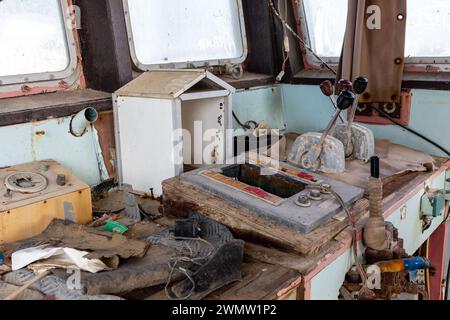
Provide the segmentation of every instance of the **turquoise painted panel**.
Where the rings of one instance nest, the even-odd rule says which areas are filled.
[[[307,132],[321,130],[325,128],[327,123],[330,119],[333,112],[333,107],[327,98],[323,96],[318,86],[296,85],[283,85],[282,90],[284,116],[287,123],[287,131]],[[413,90],[412,109],[410,127],[442,145],[445,149],[450,150],[450,132],[449,128],[450,116],[450,91]],[[368,125],[374,132],[377,139],[388,139],[395,143],[404,145],[416,149],[421,150],[434,155],[443,156],[444,154],[435,147],[403,129],[399,127],[390,125]]]
[[[0,167],[10,166],[39,160],[52,159],[60,163],[89,185],[97,184],[101,181],[99,167],[104,168],[103,159],[98,146],[97,135],[90,129],[83,137],[77,138],[72,136],[69,132],[70,117],[55,119],[34,123],[29,123],[21,125],[13,126],[0,127],[0,144],[2,148],[2,152],[0,152]],[[36,132],[43,132],[37,136]]]
[[[5,127],[0,127],[0,145],[1,149],[0,156],[0,167],[5,167],[33,161],[32,140],[32,126],[30,122],[26,124],[23,124]]]
[[[244,122],[251,120],[258,121],[256,122],[266,121],[271,128],[283,129],[285,124],[283,117],[282,100],[281,93],[283,88],[279,86],[270,86],[268,87],[261,87],[248,90],[242,90],[235,93],[233,97],[233,109],[241,121]],[[234,126],[235,129],[240,128],[235,121]]]
[[[351,250],[348,250],[336,259],[333,263],[329,265],[311,280],[311,293],[310,300],[337,300],[339,296],[339,291],[345,279],[345,275],[351,267],[354,261],[353,256]]]
[[[440,190],[444,189],[445,179],[445,173],[442,174],[424,184],[422,189],[416,193],[414,197],[409,200],[404,206],[395,211],[390,217],[386,220],[392,222],[399,232],[399,237],[404,239],[404,248],[408,254],[413,255],[426,241],[436,229],[440,226],[444,219],[443,215],[434,219],[429,229],[422,233],[422,222],[420,217],[421,199],[425,192],[425,185],[432,189],[436,189]]]
[[[303,133],[316,131],[325,129],[335,111],[330,100],[321,93],[319,86],[289,85],[282,85],[282,93],[284,117],[286,119],[287,131]]]

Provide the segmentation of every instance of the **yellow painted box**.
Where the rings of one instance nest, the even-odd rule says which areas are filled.
[[[27,239],[42,233],[54,218],[73,221],[80,224],[84,224],[92,221],[92,204],[90,187],[79,179],[57,162],[50,160],[46,160],[0,169],[0,244]]]

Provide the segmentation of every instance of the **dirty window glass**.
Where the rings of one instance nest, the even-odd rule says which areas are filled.
[[[344,36],[345,32],[347,15],[347,0],[303,0],[304,7],[311,46],[316,53],[322,57],[339,57],[341,53]]]
[[[39,73],[64,71],[69,63],[69,58],[64,21],[59,0],[1,0],[0,5],[0,77],[5,76],[34,74]]]
[[[129,16],[137,60],[144,65],[154,65],[172,63],[196,62],[223,59],[237,59],[244,55],[243,37],[241,33],[239,6],[237,0],[157,0],[128,0]]]
[[[446,0],[408,0],[407,38],[406,41],[406,57],[450,57],[450,1]]]
[[[450,1],[446,0],[407,0],[408,8],[406,45],[405,56],[413,58],[422,57],[450,57],[450,8]],[[341,52],[346,23],[347,9],[347,0],[303,0],[304,8],[308,31],[312,48],[322,57],[339,57]]]

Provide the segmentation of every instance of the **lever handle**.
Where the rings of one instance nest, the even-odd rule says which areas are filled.
[[[353,92],[353,85],[351,81],[343,79],[342,79],[338,82],[337,89],[337,94],[339,94],[343,91],[345,90]]]
[[[371,177],[376,178],[380,178],[380,161],[379,157],[375,156],[374,155],[371,159]]]
[[[327,80],[321,83],[320,88],[322,92],[324,95],[329,97],[333,95],[334,91],[334,87],[331,81]]]
[[[341,111],[349,108],[352,107],[356,98],[355,94],[350,91],[346,90],[345,90],[341,92],[337,100],[337,106]]]
[[[368,79],[363,77],[359,77],[354,80],[353,88],[355,93],[359,95],[365,92],[368,86],[369,81],[368,80]]]

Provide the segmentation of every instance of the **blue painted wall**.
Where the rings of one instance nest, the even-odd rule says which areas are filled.
[[[89,185],[97,184],[103,179],[107,177],[106,170],[98,141],[98,136],[96,130],[89,129],[83,137],[77,138],[69,133],[70,116],[64,118],[54,119],[11,126],[0,127],[0,145],[3,149],[0,153],[0,167],[6,167],[41,160],[53,159],[60,163]],[[36,132],[43,132],[43,135],[37,135]]]
[[[257,122],[266,121],[271,128],[283,129],[285,123],[284,120],[282,102],[282,87],[278,86],[268,86],[266,87],[261,87],[238,91],[233,97],[233,107],[236,114],[242,122],[253,120]],[[240,128],[235,121],[234,128]]]
[[[333,112],[333,107],[326,97],[323,96],[318,86],[290,85],[283,85],[282,90],[283,107],[288,130],[304,132],[324,129]],[[409,126],[419,132],[442,145],[445,149],[450,150],[450,132],[449,128],[450,118],[450,91],[417,90],[413,90],[411,122]],[[430,154],[442,156],[444,155],[440,150],[403,129],[397,126],[387,125],[368,125],[373,131],[377,139],[388,139],[395,143],[404,145],[430,153]]]

